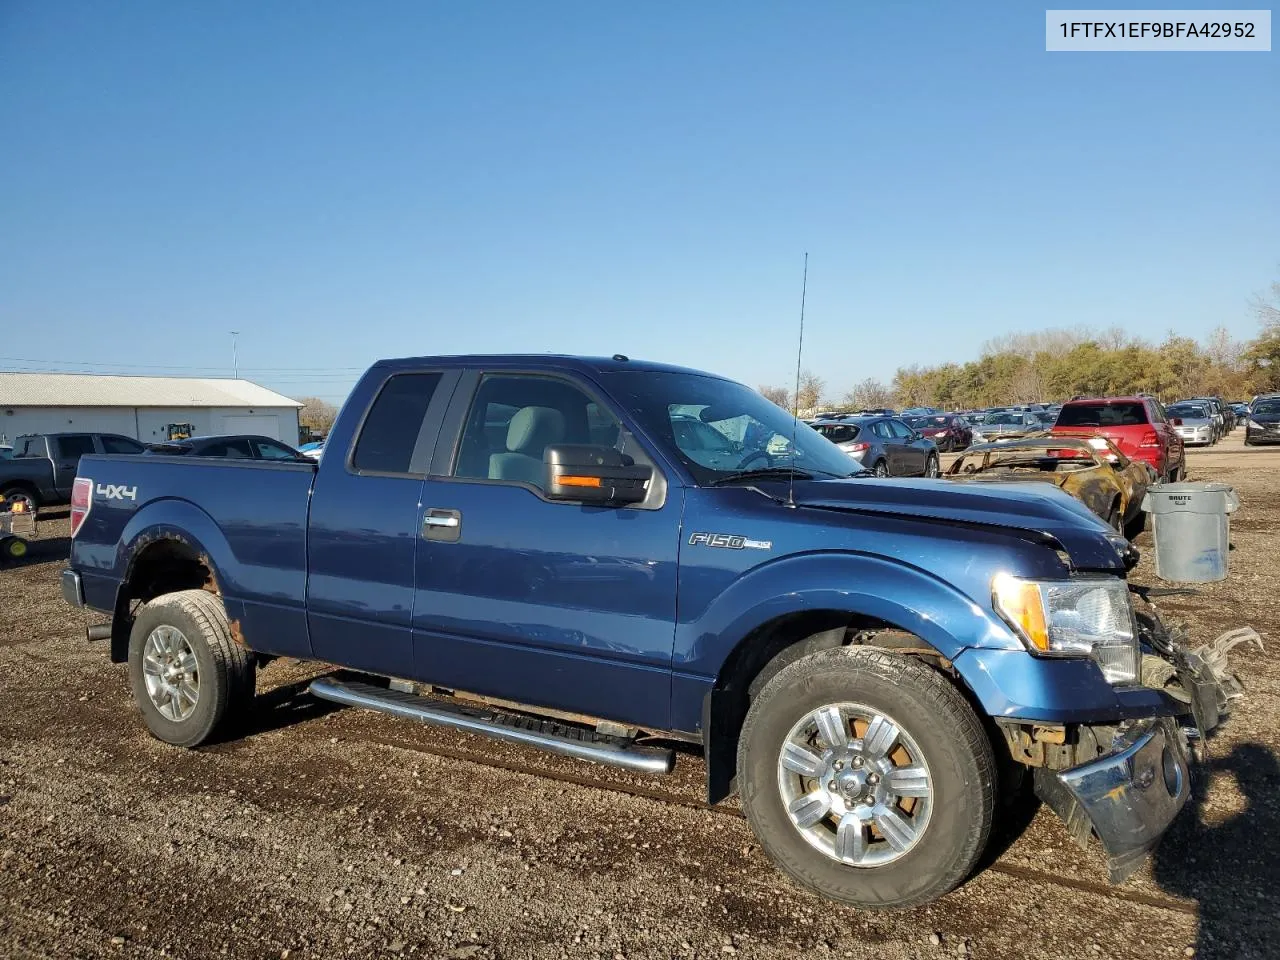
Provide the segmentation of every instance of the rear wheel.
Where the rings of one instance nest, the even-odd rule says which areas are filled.
[[[223,605],[217,597],[203,590],[189,590],[160,596],[143,606],[132,627],[129,650],[129,669],[132,692],[150,732],[165,743],[191,748],[204,742],[251,703],[254,693],[256,669],[252,653],[234,640]]]
[[[877,461],[873,467],[873,472],[876,477],[887,477],[889,474],[887,463],[884,459]]]
[[[910,657],[857,647],[843,647],[811,653],[780,670],[752,701],[739,741],[738,769],[743,805],[753,830],[774,862],[801,885],[827,898],[867,907],[905,907],[928,902],[948,892],[970,872],[985,846],[991,826],[995,800],[996,771],[992,747],[971,707],[939,673]]]

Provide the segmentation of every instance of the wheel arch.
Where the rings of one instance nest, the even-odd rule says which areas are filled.
[[[895,622],[844,609],[819,609],[781,615],[761,624],[734,647],[715,682],[703,697],[702,729],[708,803],[715,804],[736,793],[738,745],[742,727],[753,697],[776,673],[805,656],[821,650],[854,645],[874,647],[897,655],[915,657],[945,675],[983,718],[985,714],[975,694],[939,647]]]
[[[126,662],[136,606],[161,595],[191,589],[201,589],[228,603],[223,591],[224,572],[231,561],[230,547],[212,519],[207,514],[185,501],[158,501],[137,512],[122,533],[118,569],[125,571],[117,591],[112,623],[111,662]]]

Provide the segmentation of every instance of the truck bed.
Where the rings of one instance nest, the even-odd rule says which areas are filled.
[[[98,609],[114,609],[117,588],[129,571],[125,561],[165,534],[177,537],[211,560],[218,577],[215,585],[237,630],[260,652],[305,656],[310,654],[305,608],[309,496],[316,469],[312,464],[154,456],[95,455],[82,458],[78,476],[92,481],[94,492],[91,507],[73,542],[72,556],[82,578],[85,600]]]

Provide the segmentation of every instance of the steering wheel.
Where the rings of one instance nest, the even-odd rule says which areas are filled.
[[[768,467],[771,462],[770,458],[765,451],[757,449],[747,454],[739,463],[735,469],[742,470],[755,469],[756,466],[763,467]],[[763,461],[757,465],[756,461]]]

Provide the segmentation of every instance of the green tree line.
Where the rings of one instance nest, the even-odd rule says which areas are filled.
[[[1259,392],[1280,389],[1280,281],[1251,302],[1260,330],[1252,340],[1237,340],[1222,326],[1201,341],[1171,333],[1158,344],[1130,336],[1123,330],[1057,329],[1003,336],[985,343],[978,360],[929,366],[912,365],[899,368],[889,385],[875,379],[863,380],[838,399],[824,393],[822,380],[807,374],[799,397],[802,413],[837,406],[842,408],[934,406],[946,409],[967,409],[1014,403],[1064,401],[1079,395],[1122,395],[1143,392],[1168,401],[1187,396],[1219,395],[1229,400],[1246,399]],[[761,393],[788,409],[795,401],[784,388],[760,387]]]

